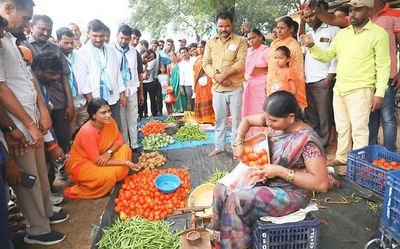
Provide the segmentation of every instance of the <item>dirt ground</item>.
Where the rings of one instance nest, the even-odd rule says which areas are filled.
[[[67,199],[60,205],[69,216],[68,220],[62,224],[52,225],[52,229],[66,234],[66,240],[57,245],[49,247],[34,245],[21,244],[15,249],[40,249],[44,248],[59,249],[86,249],[90,248],[93,240],[91,235],[93,227],[92,224],[95,225],[100,223],[101,216],[106,207],[109,197],[109,195],[102,198],[94,200],[69,200]],[[56,182],[57,189],[63,189],[63,184],[59,182]]]
[[[60,206],[68,213],[70,217],[68,221],[64,223],[52,226],[56,230],[65,233],[67,237],[65,241],[55,246],[47,247],[34,245],[34,246],[24,244],[18,245],[16,249],[43,249],[47,248],[56,249],[90,249],[93,239],[91,233],[93,228],[92,224],[99,224],[102,214],[105,209],[109,196],[108,196],[95,200],[67,200]],[[400,127],[398,127],[398,134],[397,145],[400,150]],[[63,188],[61,183],[55,184],[59,188]],[[328,159],[334,155],[328,155]],[[382,133],[380,130],[380,137],[382,137]],[[341,170],[345,172],[345,168]]]

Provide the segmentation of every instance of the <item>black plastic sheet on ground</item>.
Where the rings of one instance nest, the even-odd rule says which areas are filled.
[[[367,201],[369,199],[380,204],[382,200],[362,189],[356,187],[343,178],[341,180],[341,187],[335,188],[327,193],[317,195],[318,199],[322,200],[326,197],[333,199],[339,199],[340,197],[356,195],[361,197],[358,202],[352,201],[349,205],[320,203],[328,207],[325,209],[321,209],[314,214],[321,219],[320,230],[321,242],[320,249],[362,249],[369,240],[376,236],[380,212],[373,212],[368,208]],[[177,168],[190,167],[191,183],[192,189],[198,186],[208,179],[213,173],[217,169],[224,171],[231,171],[236,165],[231,153],[225,153],[212,157],[206,155],[213,149],[213,145],[204,146],[184,149],[161,151],[167,157],[168,163],[161,168]],[[117,218],[117,216],[114,212],[114,201],[123,183],[119,183],[114,190],[107,205],[101,220],[100,228],[110,227]],[[173,229],[177,231],[183,230],[185,225],[186,220],[190,219],[190,215],[168,217],[168,220],[175,222]],[[97,232],[92,245],[92,249],[97,249],[96,243],[101,239],[102,233],[101,229]]]

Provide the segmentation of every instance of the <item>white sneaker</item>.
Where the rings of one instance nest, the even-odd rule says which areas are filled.
[[[62,208],[58,206],[54,206],[53,204],[52,209],[52,211],[55,213],[59,213],[60,212]]]
[[[51,195],[50,193],[50,198],[51,202],[53,205],[57,205],[63,202],[64,198],[65,197],[56,196],[56,195],[52,193]]]

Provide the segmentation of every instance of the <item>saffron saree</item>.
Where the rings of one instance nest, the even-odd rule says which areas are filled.
[[[195,120],[199,123],[203,123],[214,124],[215,120],[215,116],[212,103],[212,94],[211,90],[212,86],[212,79],[206,75],[203,69],[203,56],[199,56],[194,63],[193,68],[194,72],[195,86],[195,95],[196,93],[195,102]],[[207,80],[206,85],[202,86],[199,82],[200,77],[206,77]]]
[[[117,166],[100,166],[96,164],[98,157],[109,149],[117,139],[123,141],[122,137],[115,122],[104,125],[100,132],[93,127],[91,121],[87,121],[81,128],[77,134],[70,151],[70,159],[67,160],[65,168],[67,173],[70,177],[70,181],[75,185],[64,190],[65,194],[68,198],[75,199],[90,199],[99,198],[107,194],[112,190],[116,183],[125,179],[129,171],[129,167],[125,165]],[[112,154],[110,160],[117,160],[124,161],[131,160],[132,153],[128,145],[124,144]]]

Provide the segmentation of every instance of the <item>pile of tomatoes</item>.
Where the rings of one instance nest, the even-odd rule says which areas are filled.
[[[241,159],[241,162],[251,167],[258,166],[262,166],[269,163],[270,162],[269,157],[269,155],[266,149],[262,149],[258,152],[255,152],[251,146],[244,146],[244,154]]]
[[[141,129],[142,133],[146,136],[153,134],[162,134],[165,132],[165,128],[166,124],[158,120],[154,120],[150,121],[141,127]]]
[[[389,162],[384,159],[378,159],[373,161],[372,160],[372,164],[379,167],[390,170],[400,170],[400,163],[394,162],[396,161]]]
[[[190,190],[190,177],[186,169],[166,169],[164,170],[144,170],[135,175],[128,176],[124,182],[118,196],[114,201],[115,206],[114,211],[119,214],[121,219],[125,219],[136,216],[139,216],[150,221],[164,219],[169,215],[173,214],[175,208],[181,208],[185,207],[185,200]],[[169,173],[177,175],[181,179],[181,184],[176,192],[169,194],[161,193],[156,187],[154,183],[155,178],[159,175]]]

